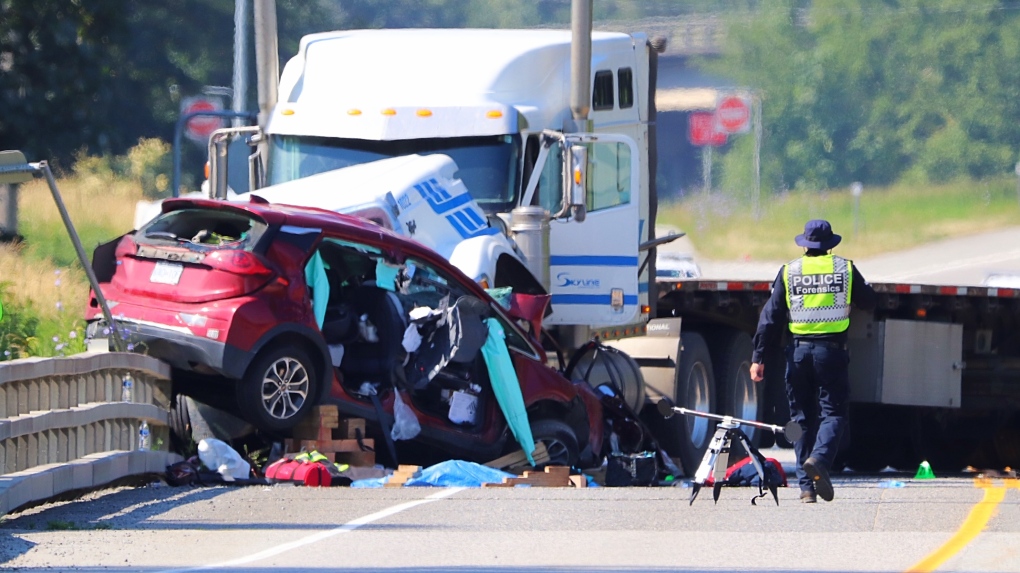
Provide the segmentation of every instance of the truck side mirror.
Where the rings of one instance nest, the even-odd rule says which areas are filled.
[[[588,153],[587,147],[578,145],[572,145],[569,150],[566,168],[569,180],[565,186],[566,192],[565,207],[569,205],[573,218],[579,222],[583,222],[586,216],[586,200]]]

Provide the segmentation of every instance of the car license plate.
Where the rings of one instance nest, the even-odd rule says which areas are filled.
[[[183,265],[178,263],[173,263],[162,261],[158,261],[150,277],[150,282],[173,285],[177,285],[183,272]]]

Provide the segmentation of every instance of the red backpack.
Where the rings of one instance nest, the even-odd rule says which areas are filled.
[[[328,459],[317,452],[303,452],[292,457],[284,457],[266,467],[265,477],[274,483],[289,482],[299,485],[315,487],[328,487],[332,485],[332,474],[328,465]]]

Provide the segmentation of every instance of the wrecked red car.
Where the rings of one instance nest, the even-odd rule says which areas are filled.
[[[430,445],[466,460],[487,461],[519,447],[522,429],[506,420],[517,417],[512,402],[517,400],[533,439],[545,443],[553,464],[586,466],[600,462],[604,430],[600,397],[584,382],[572,382],[546,363],[546,353],[520,325],[535,317],[516,315],[496,302],[484,289],[425,246],[361,219],[316,209],[253,202],[235,203],[197,199],[172,199],[163,203],[162,214],[141,228],[96,249],[93,265],[121,335],[133,348],[166,361],[173,367],[175,390],[226,409],[271,436],[284,436],[317,404],[336,404],[342,416],[364,418],[385,429],[408,422],[393,408],[398,394],[421,428],[413,443]],[[109,330],[93,292],[87,307],[88,336],[99,337]]]

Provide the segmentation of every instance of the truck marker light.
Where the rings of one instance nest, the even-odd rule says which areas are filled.
[[[287,109],[281,110],[281,115],[288,116],[294,115],[295,111],[292,109]]]
[[[352,108],[347,111],[347,114],[351,116],[359,116],[363,113],[360,109]]]
[[[916,310],[916,316],[919,318],[924,318],[928,315],[926,309],[921,308]]]
[[[648,305],[642,305],[641,308],[641,313],[644,314],[649,314],[650,312],[650,306]]]
[[[420,117],[430,117],[433,115],[432,114],[431,110],[425,109],[419,109],[416,111],[416,115]]]
[[[381,111],[381,114],[385,116],[395,116],[397,113],[395,109],[391,108],[386,108]]]
[[[498,110],[491,110],[486,113],[486,118],[493,119],[498,119],[503,117],[503,115],[502,111]]]

